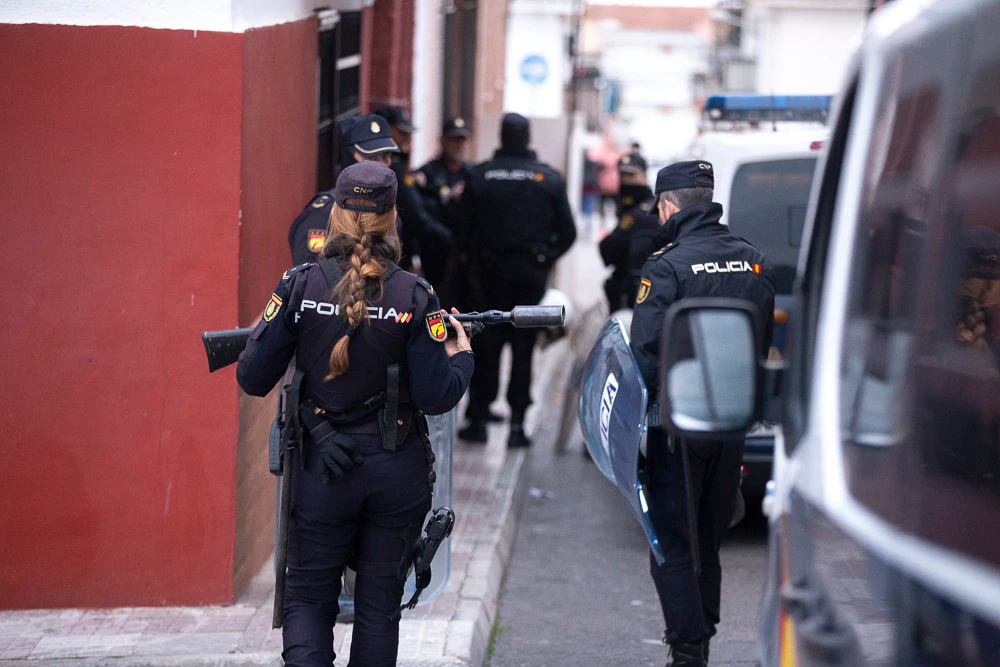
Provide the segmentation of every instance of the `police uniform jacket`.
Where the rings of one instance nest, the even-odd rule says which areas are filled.
[[[639,273],[646,258],[656,248],[652,247],[654,238],[659,231],[660,225],[655,205],[656,199],[649,187],[643,187],[640,193],[630,195],[631,206],[624,211],[620,217],[618,226],[599,243],[599,250],[605,265],[615,267],[611,279],[632,283],[633,273]],[[633,296],[638,286],[638,278],[636,275]]]
[[[404,265],[422,246],[433,245],[437,247],[449,247],[453,242],[452,232],[427,211],[420,196],[414,188],[412,177],[407,174],[404,162],[395,158],[390,165],[396,175],[398,184],[397,199],[397,207],[401,228],[401,239],[403,243]]]
[[[414,180],[415,186],[428,212],[435,218],[447,226],[452,232],[456,234],[455,207],[455,201],[451,197],[453,190],[460,184],[467,182],[470,172],[470,165],[466,163],[457,171],[450,171],[442,158],[437,158],[427,163],[418,170]]]
[[[470,246],[479,253],[518,254],[531,255],[543,266],[550,266],[571,247],[576,237],[576,230],[566,193],[565,183],[558,173],[549,166],[537,160],[534,152],[529,150],[499,149],[493,159],[472,168],[460,206],[462,219],[468,225]]]
[[[368,309],[372,334],[391,359],[403,367],[403,377],[408,377],[409,396],[417,408],[428,414],[441,414],[453,409],[467,389],[474,367],[472,353],[458,353],[449,359],[442,344],[432,336],[430,321],[441,307],[430,283],[391,264],[387,270],[382,297]],[[333,318],[346,327],[346,318],[340,318],[338,306],[330,296],[331,290],[318,264],[305,264],[285,271],[237,364],[237,381],[246,394],[265,396],[282,377],[301,343],[322,338]],[[306,370],[302,393],[304,398],[311,398],[321,407],[333,412],[350,412],[387,388],[386,365],[363,335],[355,335],[348,346],[349,366],[346,372],[328,381],[329,357],[339,334],[319,356],[313,367]]]
[[[334,202],[333,191],[319,192],[311,202],[307,204],[291,225],[288,237],[293,264],[298,265],[316,261],[319,253],[323,248],[326,229]]]
[[[648,259],[643,268],[631,326],[631,339],[634,353],[644,380],[652,393],[657,387],[660,336],[664,313],[670,305],[684,298],[699,297],[721,297],[745,299],[755,304],[763,317],[764,337],[763,353],[769,348],[773,329],[775,282],[773,269],[767,262],[762,252],[745,240],[734,235],[719,221],[724,210],[718,203],[702,203],[687,208],[670,217],[655,239],[656,250]]]

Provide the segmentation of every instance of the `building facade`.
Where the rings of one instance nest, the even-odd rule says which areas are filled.
[[[263,401],[240,394],[231,368],[209,375],[199,332],[254,324],[289,259],[288,226],[317,190],[332,185],[337,120],[386,102],[411,108],[419,127],[414,161],[433,155],[442,116],[467,108],[474,113],[498,104],[481,75],[492,71],[476,49],[445,67],[448,39],[494,44],[497,36],[482,29],[503,2],[445,8],[433,0],[334,0],[321,12],[304,0],[75,0],[7,3],[0,17],[0,87],[6,92],[0,107],[0,188],[0,282],[8,296],[1,320],[9,340],[0,367],[8,381],[3,395],[4,463],[0,470],[0,608],[37,608],[226,603],[233,600],[267,561],[272,549],[275,487],[266,465],[267,430],[276,408],[276,392]],[[449,97],[448,75],[464,81]]]

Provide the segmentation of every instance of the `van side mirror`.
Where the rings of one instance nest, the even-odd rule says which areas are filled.
[[[757,359],[761,344],[760,314],[752,303],[740,299],[700,298],[680,300],[666,312],[660,340],[659,393],[661,424],[683,436],[743,432],[758,418],[761,403],[760,388],[761,369]]]

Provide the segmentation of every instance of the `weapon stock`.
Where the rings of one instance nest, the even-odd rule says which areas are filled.
[[[460,323],[470,325],[473,334],[481,331],[483,326],[509,324],[517,328],[535,328],[564,326],[565,320],[565,307],[560,305],[553,306],[516,306],[510,311],[491,310],[480,313],[470,313],[453,315]],[[240,353],[246,346],[253,328],[239,328],[227,330],[207,331],[202,333],[202,338],[209,364],[209,371],[213,372],[237,362]]]

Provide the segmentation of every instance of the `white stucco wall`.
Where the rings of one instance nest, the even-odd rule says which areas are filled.
[[[749,14],[753,48],[757,58],[757,92],[764,94],[832,94],[840,90],[849,60],[860,41],[866,20],[863,2],[798,3],[762,2],[751,6]]]
[[[442,121],[442,103],[444,23],[440,0],[415,0],[414,50],[413,65],[413,122],[417,129],[412,138],[411,167],[417,168],[434,158],[438,151],[438,143]]]
[[[238,32],[251,28],[290,22],[310,16],[316,3],[312,0],[0,0],[0,23],[24,24],[28,23],[70,25],[116,25],[149,27],[154,28]],[[345,3],[332,1],[333,8]],[[361,1],[352,2],[360,7]]]

